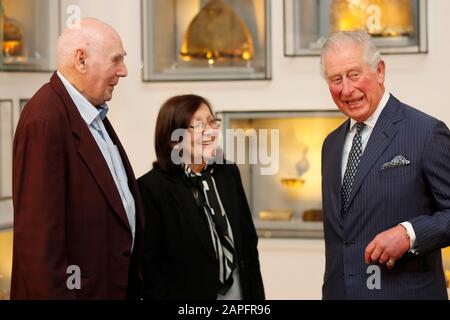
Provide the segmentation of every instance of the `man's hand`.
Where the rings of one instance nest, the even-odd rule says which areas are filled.
[[[365,252],[365,260],[366,264],[375,263],[386,264],[389,269],[393,268],[396,260],[400,258],[405,253],[410,249],[410,242],[405,229],[401,224],[379,234],[367,245]]]

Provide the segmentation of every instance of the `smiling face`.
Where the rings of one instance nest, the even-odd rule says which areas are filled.
[[[86,69],[84,90],[84,94],[93,105],[100,105],[107,101],[111,100],[114,88],[118,83],[120,77],[127,77],[127,69],[124,60],[126,54],[121,41],[117,34],[105,41],[102,41],[90,50],[86,58]]]
[[[216,138],[218,134],[218,128],[213,126],[214,121],[214,117],[212,114],[210,109],[207,105],[202,103],[193,115],[189,124],[194,126],[196,128],[189,128],[190,140],[191,144],[190,152],[192,163],[197,164],[204,164],[215,158],[217,143]],[[202,123],[206,124],[206,128],[204,130],[197,127]]]
[[[333,100],[341,112],[356,121],[361,122],[367,120],[375,111],[384,93],[385,67],[384,62],[380,61],[374,71],[369,64],[364,60],[362,46],[345,44],[347,45],[331,48],[324,56],[325,74],[331,95]]]
[[[119,83],[119,77],[127,77],[127,69],[124,60],[126,53],[123,47],[122,41],[119,35],[112,27],[105,23],[94,18],[84,18],[80,20],[80,28],[67,28],[58,39],[57,58],[57,68],[63,75],[92,105],[97,106],[101,105],[105,102],[111,100],[114,87]]]

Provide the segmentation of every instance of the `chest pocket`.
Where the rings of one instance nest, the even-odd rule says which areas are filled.
[[[406,182],[407,179],[413,176],[416,169],[417,160],[400,152],[395,155],[385,158],[377,164],[378,173],[380,180],[399,180],[399,182]]]

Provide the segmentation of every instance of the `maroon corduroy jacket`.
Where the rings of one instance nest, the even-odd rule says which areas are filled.
[[[128,178],[128,182],[136,204],[136,236],[134,248],[131,253],[132,234],[120,196],[106,162],[86,123],[82,118],[61,81],[55,72],[51,78],[32,98],[25,107],[21,115],[14,139],[13,162],[14,239],[11,299],[123,299],[137,296],[137,289],[139,282],[139,258],[142,246],[143,212],[135,177],[125,152],[109,121],[105,117],[104,124],[112,140],[119,150]],[[81,272],[81,289],[71,289],[75,283],[70,276],[75,274],[68,266],[78,266]]]

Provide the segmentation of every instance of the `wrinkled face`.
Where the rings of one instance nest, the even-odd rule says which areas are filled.
[[[326,73],[326,78],[332,98],[340,111],[349,117],[357,121],[364,121],[370,117],[376,109],[384,93],[385,66],[383,61],[380,61],[376,70],[373,70],[369,64],[364,61],[362,49],[360,46],[352,45],[348,45],[337,48],[330,48],[324,57],[324,62]]]
[[[86,59],[87,71],[85,77],[85,84],[84,93],[89,101],[95,106],[111,100],[114,88],[118,83],[120,77],[127,77],[127,69],[124,60],[126,54],[119,36],[113,36],[106,41],[102,41],[90,49]]]
[[[191,144],[190,152],[191,158],[194,164],[208,163],[211,160],[215,158],[217,145],[218,127],[215,125],[214,118],[208,106],[202,103],[193,115],[189,124],[190,126],[188,130],[190,135],[189,137]]]

